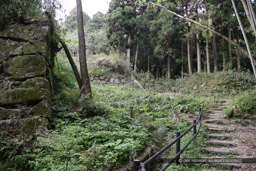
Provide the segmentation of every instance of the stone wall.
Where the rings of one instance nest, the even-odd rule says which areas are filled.
[[[2,132],[12,135],[30,134],[38,131],[47,129],[51,115],[50,101],[51,87],[50,81],[51,65],[49,61],[51,61],[51,50],[49,40],[52,40],[50,32],[51,27],[47,24],[40,24],[31,24],[27,25],[17,24],[11,25],[4,29],[4,31],[0,32],[0,128]]]
[[[91,82],[98,84],[103,84],[101,85],[110,84],[114,84],[116,85],[125,84],[129,82],[129,79],[128,79],[121,75],[113,74],[110,76],[99,76],[91,75],[90,78]]]

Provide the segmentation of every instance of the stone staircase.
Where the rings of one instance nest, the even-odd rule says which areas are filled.
[[[228,101],[224,103],[221,103],[219,107],[213,113],[208,115],[206,119],[204,121],[207,131],[208,129],[208,133],[207,138],[209,139],[205,142],[206,144],[206,148],[202,151],[206,154],[207,158],[210,158],[223,159],[224,162],[215,163],[215,162],[209,164],[214,168],[210,170],[217,170],[218,167],[222,167],[231,169],[240,169],[242,168],[240,164],[241,163],[231,163],[227,162],[230,160],[225,160],[225,158],[235,158],[239,156],[239,154],[236,150],[236,147],[239,145],[234,141],[234,137],[229,134],[234,131],[235,131],[235,128],[231,127],[229,124],[229,120],[224,118],[224,114],[223,110],[225,106],[229,105],[230,101]]]

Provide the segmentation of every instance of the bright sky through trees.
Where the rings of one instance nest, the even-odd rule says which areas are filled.
[[[83,11],[89,15],[91,17],[96,13],[99,11],[105,14],[106,14],[109,7],[109,0],[82,0]],[[71,10],[72,9],[75,7],[76,7],[76,1],[74,0],[62,0],[59,2],[61,2],[63,10],[65,10],[63,13],[63,11],[58,13],[58,18],[60,18],[64,19],[66,14],[67,16]]]

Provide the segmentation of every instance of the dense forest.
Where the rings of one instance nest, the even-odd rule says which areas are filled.
[[[256,80],[255,60],[256,48],[256,20],[255,13],[256,5],[255,0],[110,0],[108,12],[105,14],[99,11],[91,17],[81,8],[87,4],[80,0],[76,0],[76,5],[62,21],[58,15],[63,9],[61,0],[1,0],[0,5],[0,154],[0,170],[86,170],[90,171],[113,170],[123,171],[134,169],[133,162],[136,158],[143,162],[170,143],[175,137],[190,127],[198,119],[198,110],[203,112],[203,125],[195,139],[179,157],[186,159],[203,159],[216,158],[227,159],[228,162],[205,162],[172,164],[165,170],[224,170],[228,169],[251,170],[255,169],[255,158]],[[145,166],[146,170],[159,170],[170,161],[175,154],[175,146],[167,150],[152,163]],[[181,147],[186,144],[194,135],[192,131],[181,139]],[[31,92],[45,92],[34,99],[28,96]],[[231,158],[244,159],[243,162],[231,163]],[[43,67],[42,71],[36,73],[39,67]]]

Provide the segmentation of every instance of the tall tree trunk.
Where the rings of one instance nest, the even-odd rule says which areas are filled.
[[[183,79],[184,75],[184,63],[183,65],[184,57],[184,44],[182,41],[181,54],[181,58],[182,62],[181,67],[181,76]]]
[[[150,55],[148,53],[148,72],[150,72]]]
[[[199,43],[200,36],[198,32],[196,35],[196,40],[197,38],[196,42],[197,40],[196,46],[197,44],[197,67],[198,73],[201,73],[202,71],[202,65],[201,58],[200,45],[200,41]]]
[[[200,33],[198,29],[196,32],[196,40],[197,54],[197,69],[198,73],[201,73],[202,71],[202,63],[201,59],[200,44]],[[197,11],[196,9],[197,17],[197,21],[199,21],[198,14],[198,5],[197,7]]]
[[[171,79],[171,58],[169,54],[168,57],[167,63],[168,71],[168,79]]]
[[[127,65],[129,71],[130,69],[130,64],[131,50],[131,46],[130,48],[131,40],[131,35],[129,32],[128,37],[128,41],[127,54]]]
[[[207,67],[207,73],[210,73],[211,72],[210,65],[210,61],[209,46],[209,33],[210,32],[206,31],[206,53]]]
[[[188,37],[187,40],[187,50],[188,64],[188,71],[191,76],[193,74],[192,67],[191,52],[190,41]],[[187,34],[189,34],[189,26],[187,26]]]
[[[256,77],[256,71],[255,64],[255,60],[252,56],[251,50],[249,44],[248,40],[246,35],[242,24],[240,18],[238,14],[234,0],[232,0],[232,4],[235,11],[236,16],[239,23],[240,27],[241,30],[246,44],[247,50],[249,54],[249,59],[250,57],[251,65],[254,73],[255,79]]]
[[[213,52],[214,66],[214,72],[217,72],[218,70],[218,65],[217,52],[216,37],[215,33],[214,35],[213,33],[213,45],[212,43],[213,47]]]
[[[86,49],[84,32],[83,15],[82,4],[81,0],[76,0],[77,10],[77,16],[78,30],[79,48],[79,52],[80,68],[82,81],[82,85],[81,92],[84,94],[90,94],[91,97],[92,95],[90,83],[89,74],[88,74],[86,58]]]
[[[227,69],[232,70],[232,47],[230,41],[229,44],[229,68]],[[229,39],[231,39],[231,28],[229,25],[229,32],[228,30],[229,35]]]
[[[134,72],[136,72],[137,68],[137,64],[138,54],[139,46],[138,45],[138,41],[137,43],[136,50],[135,59],[134,68]]]
[[[241,60],[239,59],[241,59],[240,55],[240,51],[238,47],[237,49],[237,71],[240,72],[241,72]],[[239,43],[239,34],[237,29],[236,34],[236,39],[238,45]]]
[[[190,42],[189,38],[190,40],[190,35],[189,37],[190,31],[189,24],[187,21],[187,51],[188,65],[188,72],[191,76],[193,74],[191,56],[191,49],[190,45],[191,46]],[[188,18],[188,7],[186,4],[186,9],[185,13]]]

